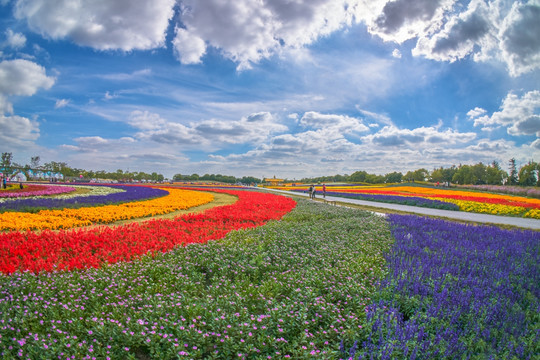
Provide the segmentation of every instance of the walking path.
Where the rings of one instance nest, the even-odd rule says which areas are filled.
[[[523,218],[503,216],[457,211],[445,210],[438,209],[417,207],[406,205],[376,202],[339,197],[327,196],[324,200],[331,201],[338,203],[346,203],[392,210],[429,216],[433,216],[466,221],[490,224],[503,225],[507,225],[536,230],[540,230],[540,220],[529,218]],[[300,196],[308,198],[309,194],[305,193],[271,189],[265,189],[272,191],[290,195]],[[323,201],[322,195],[318,194],[315,199]]]

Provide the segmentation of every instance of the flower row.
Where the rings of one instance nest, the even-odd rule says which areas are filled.
[[[0,204],[0,212],[4,211],[37,212],[44,209],[78,208],[86,206],[97,206],[122,203],[154,198],[167,195],[167,191],[162,189],[143,186],[116,186],[112,187],[106,186],[82,186],[77,188],[77,195],[73,194],[67,194],[50,197],[33,197],[8,201]],[[81,194],[80,191],[87,191]]]
[[[384,254],[389,251],[393,240],[384,218],[351,209],[324,206],[303,200],[285,216],[264,226],[232,232],[223,240],[178,247],[164,254],[158,253],[129,262],[72,272],[19,273],[0,278],[0,310],[0,355],[5,358],[90,359],[219,359],[339,359],[339,339],[352,339],[365,328],[365,308],[369,303],[385,265]],[[252,219],[250,212],[269,213],[274,218],[295,204],[289,199],[261,193],[239,192],[239,203],[222,208],[219,216],[233,220],[232,211]],[[204,227],[211,228],[217,217],[199,217]],[[239,207],[246,197],[249,203]]]
[[[433,219],[410,216],[390,215],[389,220],[396,243],[388,256],[388,276],[381,282],[382,286],[367,310],[368,327],[354,350],[352,342],[343,345],[343,350],[352,350],[347,355],[354,358],[370,358],[391,359],[395,358],[448,359],[475,358],[534,359],[538,354],[538,321],[540,262],[540,233],[531,231],[511,231],[488,226],[471,226]]]
[[[67,193],[75,191],[75,187],[69,186],[46,185],[32,184],[26,184],[22,189],[18,188],[0,191],[0,198],[17,198],[33,196],[43,196]]]
[[[98,228],[72,230],[32,232],[14,232],[0,234],[0,271],[7,273],[26,270],[37,272],[44,270],[96,267],[105,262],[110,263],[129,260],[149,252],[167,251],[179,245],[203,242],[221,238],[231,230],[258,226],[272,219],[279,219],[296,205],[293,200],[277,195],[240,191],[226,191],[239,197],[239,201],[231,205],[212,208],[200,214],[190,214],[171,219],[151,219],[145,222],[112,227],[103,226]],[[158,200],[146,201],[145,203],[155,202],[153,210],[156,214],[181,208],[185,208],[210,201],[213,197],[210,193],[169,188],[170,195]],[[158,202],[164,198],[172,203]],[[122,206],[116,206],[117,212],[121,212]],[[136,208],[140,204],[132,203],[132,207]],[[146,208],[145,215],[150,210]]]
[[[60,210],[42,210],[36,213],[12,212],[5,212],[0,214],[0,230],[27,230],[62,229],[99,224],[109,224],[117,221],[166,214],[177,210],[186,209],[213,201],[213,196],[208,193],[176,189],[167,189],[169,194],[160,198],[149,200],[126,203],[118,205],[108,205],[96,207],[86,207],[75,209],[68,208]]]

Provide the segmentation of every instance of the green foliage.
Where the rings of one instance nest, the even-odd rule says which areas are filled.
[[[314,359],[336,359],[340,357],[339,344],[342,339],[350,342],[363,334],[365,322],[365,306],[370,303],[378,282],[385,272],[384,254],[390,250],[393,240],[384,218],[362,211],[332,206],[301,200],[295,209],[280,221],[274,221],[255,229],[232,232],[223,240],[180,247],[166,254],[149,254],[136,261],[106,266],[100,269],[34,275],[27,273],[0,277],[0,354],[3,359],[27,358],[36,359],[68,358],[159,359],[187,358],[192,359],[271,358]]]

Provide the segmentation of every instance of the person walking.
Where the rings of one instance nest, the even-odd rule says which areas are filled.
[[[325,198],[326,194],[326,186],[323,182],[322,190],[323,194],[323,198]]]

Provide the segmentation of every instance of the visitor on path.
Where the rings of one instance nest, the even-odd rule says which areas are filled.
[[[314,185],[312,185],[312,199],[315,199],[316,189]]]
[[[326,194],[326,185],[323,183],[322,189],[323,193],[323,198],[325,198]]]

